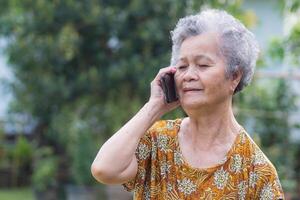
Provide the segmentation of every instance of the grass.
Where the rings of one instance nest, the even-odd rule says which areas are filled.
[[[3,200],[34,200],[34,196],[31,188],[21,188],[5,189],[1,188],[0,191],[0,199]]]

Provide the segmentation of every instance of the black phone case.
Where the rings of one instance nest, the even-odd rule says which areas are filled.
[[[168,103],[174,102],[174,101],[178,100],[178,98],[176,90],[175,82],[174,78],[174,74],[168,73],[161,78],[162,88],[164,92],[165,96],[165,101]]]

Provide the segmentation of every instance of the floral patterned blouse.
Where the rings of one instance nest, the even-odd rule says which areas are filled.
[[[138,164],[138,171],[135,178],[123,184],[126,190],[130,191],[134,190],[134,200],[186,200],[203,199],[207,200],[214,199],[259,199],[263,200],[284,199],[283,193],[276,170],[272,164],[244,130],[240,131],[234,143],[224,159],[221,163],[213,167],[202,169],[195,168],[189,165],[183,158],[179,145],[177,136],[182,119],[177,119],[173,120],[160,120],[153,125],[140,140],[136,153]]]

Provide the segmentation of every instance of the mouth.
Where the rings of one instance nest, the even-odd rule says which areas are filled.
[[[185,88],[187,89],[183,89],[184,94],[185,93],[190,92],[197,92],[202,91],[202,89],[190,88]]]

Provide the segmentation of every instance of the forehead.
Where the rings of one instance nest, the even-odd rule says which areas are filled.
[[[213,32],[209,32],[199,35],[190,37],[184,40],[180,48],[179,56],[179,60],[183,60],[193,58],[203,58],[207,57],[213,59],[213,60],[220,59],[222,59],[220,57],[219,38],[217,34]]]

